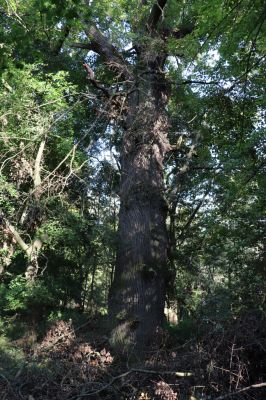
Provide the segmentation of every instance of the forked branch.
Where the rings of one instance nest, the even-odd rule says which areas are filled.
[[[164,8],[167,2],[167,0],[157,0],[157,1],[153,6],[151,10],[150,16],[149,16],[147,25],[149,30],[154,30],[156,27],[161,17],[162,17]]]
[[[91,50],[95,52],[101,56],[109,67],[114,71],[120,76],[126,79],[129,79],[131,75],[129,65],[118,50],[95,26],[91,26],[85,30],[88,39],[88,43],[76,43],[72,44],[72,48],[73,47]]]

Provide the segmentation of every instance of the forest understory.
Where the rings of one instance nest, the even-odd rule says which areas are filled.
[[[146,350],[144,358],[138,360],[133,348],[129,354],[116,355],[109,346],[108,336],[103,334],[104,330],[105,318],[100,316],[88,319],[80,325],[75,326],[71,320],[67,321],[59,320],[51,325],[47,331],[38,336],[35,328],[30,329],[22,338],[12,341],[2,338],[0,344],[0,400],[35,400],[108,399],[149,400],[153,399],[164,400],[205,400],[244,399],[264,400],[266,392],[266,320],[262,313],[249,312],[234,320],[221,322],[209,321],[209,324],[198,323],[196,335],[185,341],[180,333],[167,330],[160,337],[160,343],[155,343]]]

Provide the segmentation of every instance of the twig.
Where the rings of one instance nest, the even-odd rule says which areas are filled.
[[[128,375],[135,372],[140,373],[146,373],[160,375],[174,375],[178,377],[188,377],[193,375],[193,373],[189,372],[166,371],[158,371],[146,369],[144,369],[133,368],[117,376],[113,377],[109,383],[105,385],[101,388],[95,391],[85,393],[75,396],[77,397],[72,397],[68,400],[76,400],[83,397],[97,394],[103,391],[112,385],[115,381]]]
[[[188,377],[193,376],[193,373],[191,372],[170,371],[159,371],[146,369],[142,369],[132,368],[131,371],[136,372],[147,373],[161,375],[174,375],[178,377]]]
[[[52,348],[62,339],[63,339],[68,336],[69,332],[61,335],[57,338],[55,342],[52,343],[47,346],[46,346],[41,350],[45,351],[49,351]],[[77,331],[81,329],[87,325],[91,322],[91,319],[90,319],[84,323],[76,328],[73,327],[73,332],[75,335]]]
[[[90,396],[96,394],[97,394],[103,391],[109,387],[117,380],[128,375],[134,371],[132,370],[130,370],[113,378],[109,383],[105,385],[101,388],[95,391],[85,393],[78,395],[74,397],[72,397],[68,400],[75,400],[86,396]]]
[[[10,382],[5,375],[1,374],[0,373],[0,378],[2,378],[7,384],[8,389],[10,389],[13,393],[14,395],[15,393],[14,389],[13,389],[11,384]]]
[[[8,384],[9,388],[11,385],[9,381],[5,376],[6,375],[0,374],[0,378],[1,378]]]
[[[223,400],[239,394],[247,391],[251,389],[258,388],[266,387],[266,382],[261,383],[252,385],[251,385],[247,387],[241,389],[237,391],[229,393],[225,395],[219,396],[220,397],[213,399],[216,400]]]

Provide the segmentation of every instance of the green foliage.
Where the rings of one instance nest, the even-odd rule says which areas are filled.
[[[85,314],[78,313],[77,310],[69,309],[67,309],[62,311],[58,310],[56,311],[52,311],[49,315],[47,319],[48,324],[52,324],[58,321],[62,320],[67,322],[72,321],[74,327],[77,328],[83,325],[87,322],[87,315]]]
[[[56,305],[56,301],[53,295],[44,284],[42,281],[38,281],[33,284],[28,282],[25,277],[19,275],[13,279],[5,290],[1,290],[4,292],[5,298],[3,310],[6,312],[25,312],[25,311],[30,313],[32,309],[39,309],[41,314],[42,307],[54,306]],[[1,287],[4,289],[4,286]]]
[[[183,344],[192,339],[195,339],[199,333],[198,325],[196,320],[188,317],[183,320],[177,325],[167,325],[166,328],[170,336],[170,341],[173,341],[176,345],[176,342]]]

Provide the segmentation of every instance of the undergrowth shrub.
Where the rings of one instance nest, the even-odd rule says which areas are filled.
[[[0,293],[2,297],[0,304],[0,310],[4,313],[30,313],[33,309],[37,309],[40,311],[44,311],[46,308],[56,306],[56,301],[53,294],[45,284],[40,280],[33,283],[29,283],[24,276],[19,275],[15,278],[6,286],[2,284],[0,289]]]
[[[0,335],[0,373],[3,373],[7,379],[9,379],[15,376],[17,372],[22,366],[25,362],[25,358],[23,354],[23,351],[13,346],[10,341],[6,337],[2,335],[1,337]]]

